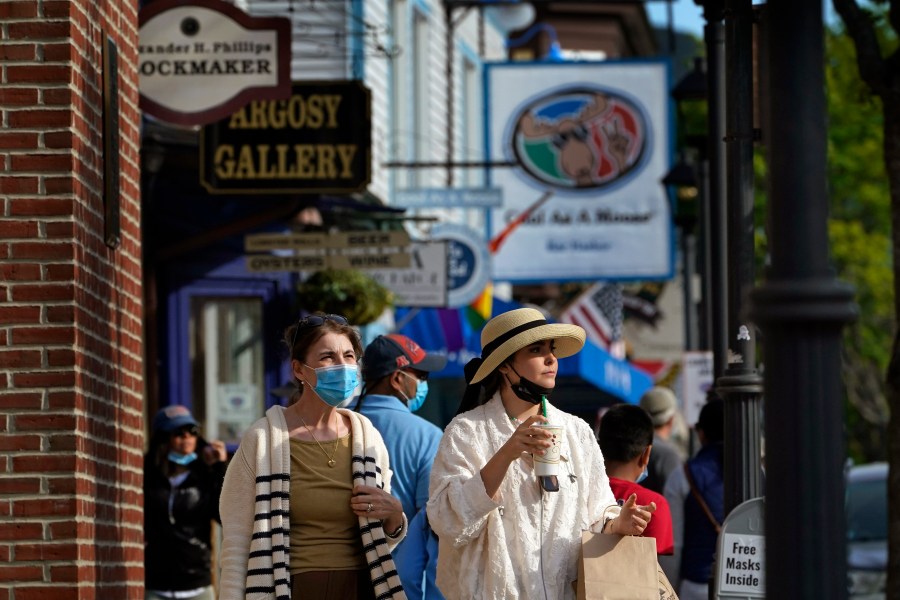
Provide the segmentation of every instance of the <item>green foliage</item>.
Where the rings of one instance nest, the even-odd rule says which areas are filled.
[[[324,270],[315,273],[306,280],[298,285],[298,300],[301,307],[310,313],[318,311],[343,315],[354,325],[365,325],[377,319],[393,302],[393,296],[389,290],[364,273],[356,270]]]
[[[846,410],[849,452],[856,461],[884,459],[887,405],[884,377],[890,357],[894,327],[891,245],[890,193],[883,152],[883,120],[881,103],[860,79],[854,43],[839,27],[826,28],[826,56],[825,73],[827,89],[828,127],[828,153],[827,176],[831,217],[829,224],[831,256],[839,278],[854,285],[860,312],[859,320],[845,329],[843,374],[847,397]],[[896,47],[896,42],[883,19],[878,19],[882,49]]]
[[[825,74],[828,93],[828,180],[833,218],[859,221],[867,231],[875,231],[890,235],[889,209],[890,199],[883,155],[883,120],[880,100],[872,95],[859,77],[853,41],[845,34],[829,30],[826,33],[826,59]]]

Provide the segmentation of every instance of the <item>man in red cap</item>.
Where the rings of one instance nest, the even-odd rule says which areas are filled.
[[[428,499],[430,472],[442,434],[438,427],[413,413],[421,407],[428,393],[428,374],[445,368],[447,356],[425,352],[414,340],[399,334],[378,336],[365,349],[362,360],[363,391],[355,409],[370,419],[382,436],[388,450],[392,472],[391,493],[399,499],[410,524],[408,539],[416,538],[420,543],[410,545],[405,554],[398,547],[394,560],[408,598],[437,598],[439,593],[434,583],[437,556],[436,543],[425,519],[424,507]]]

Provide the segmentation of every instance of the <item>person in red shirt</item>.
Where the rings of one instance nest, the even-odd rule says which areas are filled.
[[[600,422],[598,438],[611,488],[616,498],[621,502],[633,493],[637,494],[637,504],[648,505],[652,502],[656,504],[656,511],[642,535],[655,538],[658,555],[672,554],[674,549],[671,513],[668,503],[662,495],[638,484],[647,476],[654,430],[650,415],[640,406],[628,404],[617,404],[605,412]]]

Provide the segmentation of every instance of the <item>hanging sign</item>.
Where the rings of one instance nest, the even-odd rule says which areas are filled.
[[[467,227],[450,223],[444,223],[433,226],[430,233],[433,240],[447,240],[448,307],[460,307],[469,304],[479,296],[490,279],[490,257],[486,243],[479,233]]]
[[[230,116],[202,130],[200,140],[201,164],[200,181],[210,193],[350,193],[364,191],[371,178],[371,102],[369,90],[358,81],[294,82],[291,96],[285,100],[265,100],[253,101]]]
[[[671,212],[667,195],[660,181],[669,169],[671,144],[669,111],[668,62],[640,60],[559,63],[500,63],[485,65],[487,160],[516,163],[516,168],[492,170],[489,184],[503,190],[503,206],[490,209],[490,239],[504,233],[504,242],[492,256],[492,278],[511,282],[576,280],[671,279],[674,261]],[[535,199],[552,192],[547,202],[535,203]]]
[[[288,18],[278,17],[256,18],[221,0],[158,0],[146,5],[139,13],[138,71],[139,75],[140,108],[150,116],[178,125],[190,126],[207,124],[223,118],[253,99],[270,99],[285,98],[290,94],[291,26]]]

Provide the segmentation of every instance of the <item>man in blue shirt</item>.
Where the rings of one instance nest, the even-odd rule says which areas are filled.
[[[421,407],[428,393],[428,374],[445,368],[447,360],[445,356],[425,352],[416,342],[401,334],[388,334],[376,338],[365,349],[362,360],[363,390],[355,409],[370,419],[383,438],[389,454],[392,472],[391,491],[401,502],[411,527],[409,539],[415,538],[415,542],[394,560],[408,598],[436,599],[442,597],[434,584],[437,557],[436,542],[425,517],[424,509],[428,499],[430,473],[442,434],[438,427],[413,413]],[[394,552],[399,552],[407,539]]]

